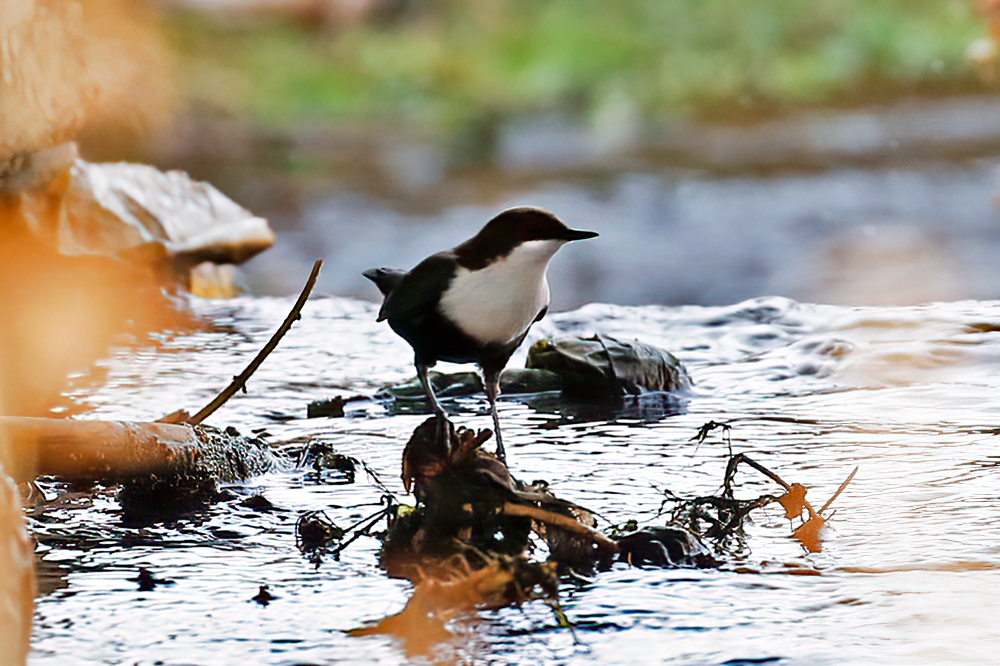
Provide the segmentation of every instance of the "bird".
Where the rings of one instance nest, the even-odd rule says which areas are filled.
[[[417,376],[435,414],[444,419],[445,415],[426,373],[439,361],[477,364],[482,372],[485,392],[489,402],[497,443],[497,458],[506,461],[496,407],[500,374],[532,325],[544,317],[548,310],[550,293],[546,272],[551,258],[565,243],[597,237],[597,232],[571,229],[550,212],[535,207],[519,207],[505,210],[494,217],[473,237],[451,249],[433,254],[408,271],[389,268],[374,268],[362,274],[375,283],[384,297],[376,321],[384,321],[413,348]]]

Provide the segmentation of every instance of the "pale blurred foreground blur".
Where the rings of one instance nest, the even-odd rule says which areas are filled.
[[[19,493],[12,479],[7,476],[7,466],[10,460],[8,446],[4,432],[0,429],[0,666],[18,666],[25,662],[30,642],[35,591],[33,544],[27,534],[24,526]],[[3,394],[0,390],[0,408],[3,404]]]
[[[237,264],[274,243],[266,221],[256,218],[211,187],[176,171],[166,174],[142,165],[100,165],[78,160],[75,138],[87,138],[109,154],[129,154],[129,147],[152,136],[169,119],[174,97],[167,54],[155,29],[148,4],[114,0],[0,0],[0,310],[0,414],[46,414],[72,372],[86,368],[115,342],[141,338],[144,331],[164,328],[183,320],[170,300],[169,291],[190,287],[194,267],[203,262]],[[18,491],[8,473],[21,481],[31,479],[30,471],[12,469],[13,452],[0,439],[0,666],[23,664],[28,650],[34,597],[33,548],[24,528]],[[211,269],[200,268],[196,275],[212,274]]]
[[[86,3],[25,0],[0,0],[0,205],[0,303],[9,315],[0,330],[0,391],[6,396],[5,413],[38,411],[67,372],[92,358],[105,346],[114,327],[108,322],[142,315],[132,310],[139,302],[122,303],[123,289],[136,281],[130,270],[93,256],[66,257],[60,253],[58,224],[26,224],[25,209],[32,208],[35,221],[57,218],[60,194],[69,186],[68,170],[76,156],[73,147],[48,150],[83,132],[111,126],[142,132],[163,121],[169,111],[171,95],[168,77],[161,76],[167,61],[154,31],[150,30],[148,12],[136,4],[111,0],[91,0]]]
[[[28,651],[35,590],[33,567],[34,560],[33,545],[26,532],[22,521],[20,498],[16,487],[11,479],[5,473],[3,463],[3,443],[0,441],[0,666],[23,665]]]
[[[169,118],[173,96],[168,60],[147,4],[109,0],[80,2],[0,0],[0,197],[0,302],[7,313],[17,313],[0,327],[0,386],[6,397],[5,414],[45,414],[68,372],[85,368],[119,336],[164,327],[177,318],[163,290],[192,287],[192,276],[213,275],[211,270],[192,271],[199,263],[238,264],[273,244],[273,234],[266,224],[210,186],[178,172],[164,173],[142,165],[94,164],[77,159],[76,144],[66,141],[82,134],[100,138],[92,143],[110,148],[153,132]],[[210,294],[226,293],[226,285],[209,284]]]
[[[148,68],[163,68],[163,52],[149,31],[136,29],[146,19],[132,3],[91,0],[86,8],[79,3],[0,0],[0,265],[0,305],[5,313],[0,335],[0,409],[34,409],[50,381],[61,381],[66,371],[81,360],[62,357],[93,345],[99,324],[80,320],[102,317],[112,299],[90,290],[97,273],[74,262],[72,269],[57,253],[12,224],[22,187],[32,184],[18,179],[29,174],[54,176],[43,157],[33,169],[24,167],[31,154],[69,139],[87,123],[96,129],[115,117],[136,131],[162,121],[171,93],[163,77],[147,76]],[[0,442],[0,666],[23,664],[28,650],[34,599],[33,548],[24,529],[18,492],[4,465],[8,461],[6,441]],[[26,344],[33,349],[46,349],[46,353],[26,355]],[[37,199],[44,200],[51,194],[46,185]],[[73,342],[71,352],[58,343]]]
[[[166,292],[199,286],[198,278],[213,270],[192,271],[200,265],[237,264],[272,245],[274,237],[265,220],[254,216],[205,183],[199,183],[178,172],[164,173],[139,164],[95,164],[71,159],[54,174],[38,173],[31,184],[0,196],[0,279],[0,294],[8,312],[17,312],[0,327],[0,363],[8,399],[5,410],[9,414],[44,414],[68,372],[85,368],[122,334],[140,337],[144,331],[164,328],[179,321]],[[232,295],[233,283],[228,288],[212,285],[216,291],[198,290],[203,295]],[[60,150],[73,158],[72,144],[34,153],[33,158]]]
[[[149,135],[168,122],[174,103],[175,90],[170,73],[170,57],[155,27],[153,10],[148,3],[123,0],[88,0],[79,3],[60,0],[0,0],[0,172],[4,171],[17,154],[34,151],[75,137],[80,133],[99,136],[108,148],[128,146],[140,137]]]

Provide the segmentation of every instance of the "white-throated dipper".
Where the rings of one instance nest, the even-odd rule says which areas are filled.
[[[536,208],[522,207],[504,211],[488,222],[474,237],[452,249],[432,255],[407,272],[383,268],[367,270],[364,275],[376,284],[385,297],[377,321],[388,320],[390,327],[413,347],[418,377],[435,413],[444,416],[427,376],[427,370],[437,362],[476,363],[482,370],[497,439],[497,454],[502,461],[505,457],[496,408],[500,373],[533,324],[547,313],[550,295],[546,272],[549,260],[565,242],[596,237],[596,232],[570,229],[551,213]]]

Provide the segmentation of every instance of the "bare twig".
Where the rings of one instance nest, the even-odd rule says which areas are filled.
[[[314,264],[311,272],[297,300],[281,325],[267,343],[241,373],[233,378],[232,382],[209,403],[194,415],[184,421],[191,424],[199,424],[224,404],[241,389],[245,392],[246,382],[262,363],[267,356],[275,349],[281,339],[294,323],[301,317],[300,312],[314,286],[322,264],[322,260],[317,260]]]
[[[510,516],[523,516],[570,531],[590,539],[603,549],[613,552],[618,552],[618,545],[599,532],[567,516],[531,506],[506,502],[502,508],[502,514]]]
[[[851,482],[860,468],[856,467],[854,469],[844,482],[839,486],[837,490],[823,506],[818,513],[822,515],[826,510]]]
[[[774,481],[787,491],[791,490],[791,486],[776,474],[762,465],[754,461],[744,454],[740,453],[730,458],[725,475],[724,482],[724,486],[727,491],[731,493],[731,484],[739,464],[744,463],[755,469]]]
[[[791,490],[792,487],[788,484],[779,476],[759,463],[750,459],[746,454],[738,453],[729,459],[729,463],[726,467],[726,475],[722,483],[724,489],[726,494],[731,496],[733,491],[733,479],[736,475],[736,469],[740,463],[745,463],[776,483],[787,491]]]
[[[354,541],[361,536],[366,534],[377,522],[391,512],[394,506],[389,505],[372,515],[356,523],[345,531],[345,534],[351,533],[350,537],[343,541],[330,551],[335,558]],[[360,526],[364,523],[364,527]]]

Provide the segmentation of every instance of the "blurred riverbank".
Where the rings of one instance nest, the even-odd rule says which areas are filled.
[[[375,299],[375,292],[359,273],[372,265],[410,267],[429,253],[459,243],[504,206],[531,204],[550,208],[575,225],[600,230],[602,241],[559,257],[552,267],[555,307],[566,308],[595,300],[625,304],[722,304],[775,293],[805,301],[850,304],[909,304],[942,300],[997,298],[993,269],[1000,261],[1000,217],[994,205],[1000,162],[1000,97],[978,96],[911,101],[848,111],[811,111],[748,126],[686,122],[613,134],[556,114],[507,122],[473,150],[459,138],[423,136],[401,130],[339,132],[331,128],[278,135],[234,123],[210,122],[189,126],[191,153],[175,152],[169,161],[213,183],[270,220],[278,233],[277,246],[246,266],[255,294],[294,293],[315,257],[329,260],[319,286],[325,292]]]
[[[59,13],[65,31],[83,39],[82,63],[105,77],[68,89],[90,101],[85,114],[47,114],[37,135],[79,133],[83,156],[95,161],[132,159],[184,170],[217,186],[256,214],[269,218],[279,235],[276,247],[248,266],[248,279],[256,294],[294,293],[315,257],[328,258],[321,291],[375,298],[359,272],[373,265],[411,266],[425,255],[463,240],[502,207],[521,204],[545,205],[572,223],[599,229],[603,242],[560,258],[552,268],[556,309],[588,302],[720,304],[775,293],[806,301],[852,304],[896,304],[997,296],[989,274],[996,263],[995,164],[1000,154],[1000,113],[990,3],[901,1],[798,6],[766,1],[751,8],[723,0],[673,5],[637,0],[613,8],[561,0],[539,4],[505,0],[489,7],[380,0],[359,3],[184,0],[137,7],[107,0],[91,14]],[[17,27],[27,35],[54,15],[46,2],[35,0]],[[25,87],[17,109],[74,96],[41,87]],[[30,57],[36,50],[24,49],[15,72],[27,82],[45,83]],[[109,28],[120,13],[138,27],[126,36]],[[20,150],[38,148],[34,139],[17,143]]]

